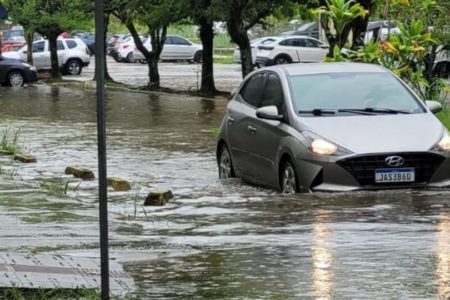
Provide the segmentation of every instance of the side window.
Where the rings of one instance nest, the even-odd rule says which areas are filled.
[[[65,49],[63,44],[61,40],[57,40],[57,50],[64,50]]]
[[[292,46],[292,41],[294,40],[290,39],[287,39],[282,41],[278,44],[280,45],[285,46]]]
[[[318,48],[322,45],[317,41],[308,39],[304,41],[306,41],[306,46],[309,47],[314,48]]]
[[[307,47],[306,39],[297,39],[293,40],[293,46],[298,47]]]
[[[173,39],[174,38],[170,36],[166,36],[164,44],[167,45],[169,45],[174,44]]]
[[[279,113],[283,114],[284,108],[284,99],[282,87],[280,80],[276,74],[270,73],[267,77],[266,83],[262,97],[261,103],[260,107],[274,105],[278,108]]]
[[[66,43],[69,49],[72,49],[77,47],[77,43],[75,41],[71,40],[66,40]]]
[[[252,106],[257,108],[260,107],[260,100],[262,93],[266,76],[266,74],[262,72],[261,72],[257,74],[256,74],[248,80],[240,92],[240,96],[242,97],[245,102]]]
[[[41,42],[37,42],[33,44],[32,52],[35,53],[43,52],[45,47],[45,42],[43,41],[39,41]]]
[[[172,36],[173,43],[177,45],[190,45],[190,43],[186,40],[182,38],[174,36],[173,38]]]

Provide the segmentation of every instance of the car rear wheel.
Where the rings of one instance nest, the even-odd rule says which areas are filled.
[[[8,74],[7,83],[10,86],[15,87],[19,86],[23,86],[25,82],[24,76],[23,76],[22,72],[18,71],[13,71]]]
[[[202,51],[197,51],[194,56],[194,62],[198,63],[202,63]]]
[[[278,56],[274,59],[274,63],[278,65],[279,64],[287,64],[292,62],[289,56],[285,55],[280,55]]]
[[[71,75],[78,75],[81,73],[82,69],[82,65],[80,61],[75,59],[71,59],[66,63],[65,72],[66,74]]]
[[[299,190],[297,174],[294,166],[290,160],[289,160],[285,162],[284,162],[280,175],[280,189],[283,194],[293,194],[298,192]]]
[[[219,178],[224,179],[235,177],[230,153],[229,152],[228,147],[224,144],[219,151],[218,160],[219,174]]]

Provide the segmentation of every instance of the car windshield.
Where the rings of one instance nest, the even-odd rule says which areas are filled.
[[[295,110],[303,115],[320,115],[321,111],[333,112],[333,115],[346,115],[358,113],[362,114],[393,113],[421,113],[426,112],[424,108],[399,80],[389,73],[382,72],[376,73],[335,73],[317,74],[293,76],[290,80]]]

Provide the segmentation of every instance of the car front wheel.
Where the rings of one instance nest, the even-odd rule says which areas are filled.
[[[219,177],[219,178],[224,179],[235,177],[230,153],[229,152],[227,145],[223,145],[220,150],[218,157]]]
[[[65,70],[65,73],[69,75],[78,75],[80,74],[82,70],[82,66],[81,62],[77,60],[72,59],[67,62]]]
[[[291,161],[287,160],[283,165],[280,175],[280,189],[283,194],[293,194],[298,192],[299,190],[297,174],[294,166]]]
[[[13,87],[22,86],[24,85],[25,81],[23,74],[19,71],[12,71],[12,72],[8,74],[7,83],[8,85]]]

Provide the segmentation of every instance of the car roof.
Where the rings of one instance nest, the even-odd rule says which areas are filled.
[[[273,69],[273,70],[281,68],[288,76],[305,75],[310,74],[333,73],[384,73],[388,71],[384,68],[374,64],[357,63],[343,62],[337,62],[333,63],[327,62],[329,63],[302,63],[273,66],[265,69],[269,69],[267,70]]]

